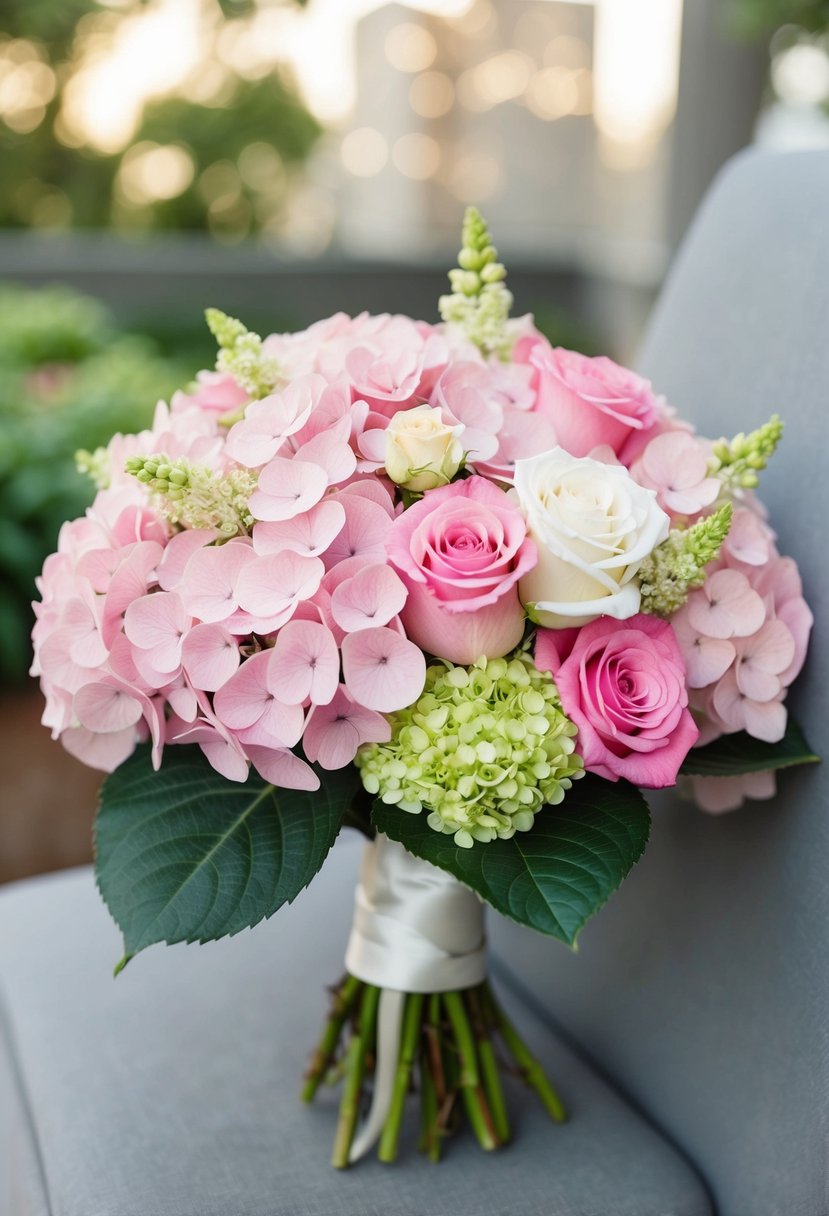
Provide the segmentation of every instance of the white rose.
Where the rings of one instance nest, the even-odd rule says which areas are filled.
[[[464,429],[462,425],[448,425],[443,420],[440,408],[423,405],[394,415],[385,432],[386,440],[385,470],[392,481],[411,491],[424,491],[448,483],[463,463],[464,453],[459,437]]]
[[[558,447],[537,456],[515,462],[514,489],[538,552],[538,564],[519,581],[519,594],[534,620],[550,629],[584,625],[602,614],[624,620],[638,613],[641,593],[636,575],[643,560],[668,536],[669,518],[657,504],[655,491],[639,486],[623,466],[605,464],[588,457],[576,458]]]

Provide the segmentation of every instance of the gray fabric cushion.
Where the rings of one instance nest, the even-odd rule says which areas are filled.
[[[750,803],[740,812],[714,819],[668,795],[658,799],[650,851],[619,894],[584,932],[577,956],[508,925],[496,927],[496,945],[566,1027],[689,1153],[711,1183],[721,1216],[817,1216],[829,1210],[827,1171],[829,1095],[829,765],[781,775],[775,801]],[[659,389],[709,436],[750,428],[778,409],[787,422],[785,439],[761,486],[783,549],[798,558],[817,624],[808,666],[789,702],[814,746],[829,762],[829,673],[825,627],[829,610],[829,564],[826,555],[829,514],[829,247],[826,219],[829,202],[829,152],[742,156],[719,178],[684,247],[656,313],[640,364]]]
[[[343,1176],[327,1165],[336,1116],[333,1095],[308,1108],[297,1100],[300,1076],[326,1006],[324,986],[340,973],[360,845],[349,833],[301,900],[255,930],[207,947],[156,948],[137,958],[116,981],[110,971],[119,954],[119,939],[86,870],[0,891],[0,997],[6,1009],[5,1049],[15,1060],[25,1094],[8,1077],[0,1081],[0,1126],[12,1126],[11,1104],[29,1106],[37,1144],[28,1158],[41,1157],[50,1207],[38,1206],[36,1170],[27,1183],[20,1170],[14,1138],[0,1140],[0,1178],[16,1177],[17,1197],[1,1208],[7,1216],[230,1216],[547,1216],[703,1216],[711,1211],[702,1186],[680,1156],[615,1093],[526,1012],[511,1006],[570,1103],[573,1120],[561,1129],[550,1124],[520,1084],[510,1084],[509,1100],[519,1135],[509,1150],[486,1156],[467,1135],[455,1143],[437,1168],[415,1154],[413,1126],[406,1131],[400,1162],[387,1168],[370,1159]]]

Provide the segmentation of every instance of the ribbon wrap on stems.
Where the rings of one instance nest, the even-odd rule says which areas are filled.
[[[405,993],[445,993],[479,985],[487,977],[483,906],[477,895],[444,871],[408,853],[403,846],[380,833],[365,849],[355,900],[354,920],[345,958],[348,973],[381,989],[378,1023],[376,1071],[371,1109],[350,1150],[350,1161],[356,1161],[368,1151],[380,1136],[389,1110],[400,1046]]]

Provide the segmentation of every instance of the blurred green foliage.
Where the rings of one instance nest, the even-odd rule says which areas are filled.
[[[829,0],[727,0],[726,10],[733,28],[737,33],[747,37],[765,37],[787,24],[812,33],[822,33],[829,29]]]
[[[258,7],[254,0],[201,0],[198,25],[204,60],[190,74],[200,85],[212,81],[205,95],[192,100],[186,80],[166,93],[147,97],[136,128],[116,151],[104,151],[78,132],[78,119],[71,103],[73,87],[106,45],[115,45],[120,24],[153,7],[144,0],[122,0],[116,7],[93,0],[4,0],[0,6],[0,157],[2,161],[0,227],[112,227],[123,230],[208,229],[221,238],[236,239],[261,232],[278,234],[298,173],[322,130],[301,99],[290,72],[280,63],[255,63],[246,75],[225,63],[218,50],[222,37],[248,29]],[[178,180],[170,185],[157,161],[135,166],[137,153],[172,147],[178,159]]]
[[[22,679],[30,663],[31,600],[34,596],[34,581],[46,556],[54,549],[61,523],[83,513],[95,493],[92,484],[75,470],[74,453],[80,447],[91,449],[106,443],[114,432],[139,430],[149,423],[156,401],[190,379],[187,369],[162,354],[152,339],[120,332],[101,304],[60,287],[35,291],[4,284],[0,288],[0,650],[0,676],[6,683]]]

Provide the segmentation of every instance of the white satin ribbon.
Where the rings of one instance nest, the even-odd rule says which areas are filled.
[[[356,1161],[377,1142],[389,1110],[400,1046],[405,993],[432,993],[467,988],[482,982],[486,975],[483,905],[477,896],[444,871],[409,854],[401,845],[380,834],[366,847],[355,897],[354,919],[345,959],[348,973],[382,989],[378,1013],[377,1060],[372,1103],[367,1120],[353,1142],[349,1160]]]

